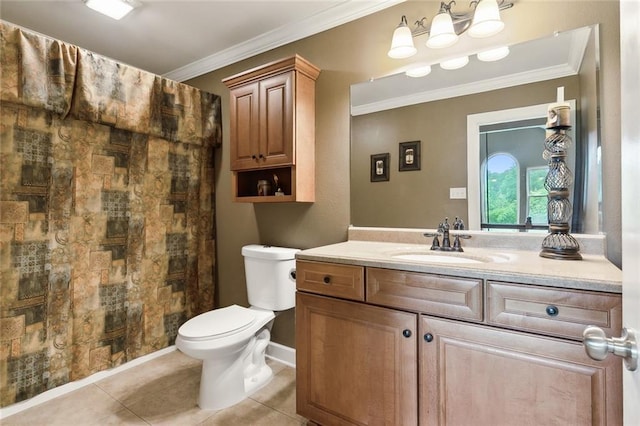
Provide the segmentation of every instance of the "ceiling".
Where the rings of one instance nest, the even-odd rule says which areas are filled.
[[[236,0],[227,1],[209,0],[141,0],[143,4],[119,21],[104,16],[86,7],[83,0],[0,0],[0,19],[36,32],[69,43],[129,65],[179,81],[186,80],[280,46],[326,30],[400,3],[405,0],[295,0],[281,1],[259,0],[254,1]]]

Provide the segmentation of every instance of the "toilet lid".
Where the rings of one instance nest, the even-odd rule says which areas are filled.
[[[189,320],[180,327],[179,334],[184,338],[197,340],[200,339],[222,337],[250,326],[255,320],[255,314],[249,309],[236,305],[232,305],[228,307],[216,309],[199,315]]]

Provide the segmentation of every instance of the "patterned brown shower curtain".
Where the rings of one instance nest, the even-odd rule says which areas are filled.
[[[0,406],[10,405],[65,383],[88,376],[173,344],[179,327],[188,318],[212,308],[215,281],[214,150],[221,144],[221,112],[220,97],[113,61],[74,46],[37,35],[0,20],[0,280]]]

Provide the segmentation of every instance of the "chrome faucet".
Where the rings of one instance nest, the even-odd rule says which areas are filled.
[[[431,250],[463,252],[460,241],[460,239],[468,239],[472,236],[464,234],[454,234],[454,241],[452,247],[450,240],[450,225],[448,221],[448,216],[438,226],[436,233],[424,233],[424,237],[433,237]],[[464,230],[464,223],[456,216],[454,223],[454,230]],[[439,236],[442,235],[442,244],[440,244]]]

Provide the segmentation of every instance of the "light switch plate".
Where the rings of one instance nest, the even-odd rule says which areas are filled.
[[[466,199],[466,187],[461,187],[459,188],[450,188],[450,199]]]

